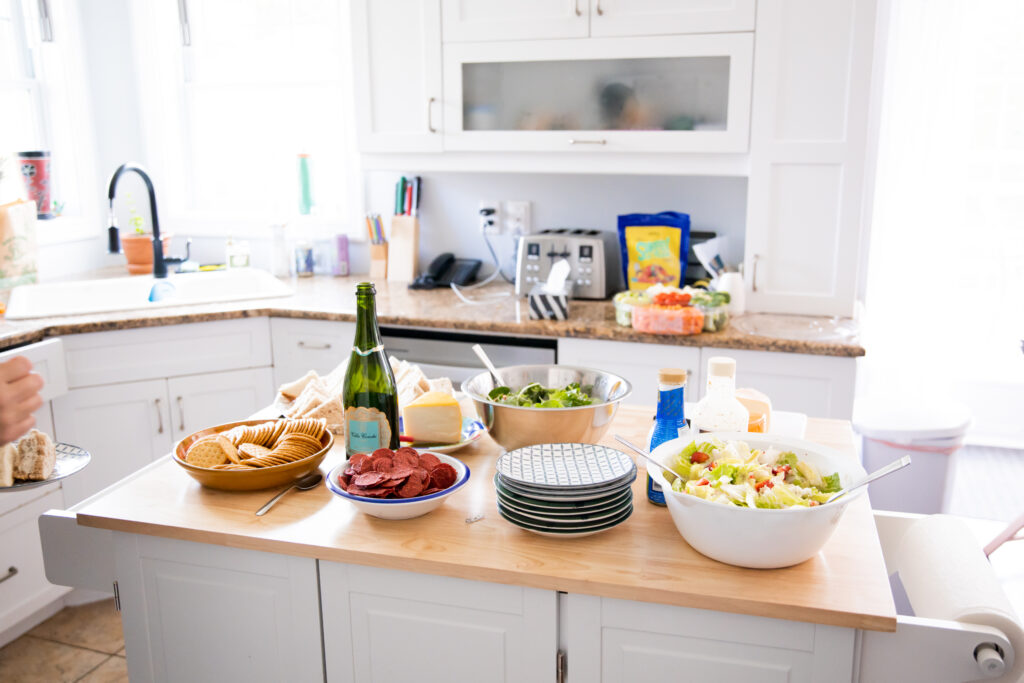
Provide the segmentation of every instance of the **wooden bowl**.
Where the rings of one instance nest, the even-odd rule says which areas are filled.
[[[321,439],[322,448],[315,453],[301,460],[285,464],[249,470],[220,470],[197,467],[186,462],[184,458],[190,446],[201,438],[227,431],[237,426],[262,424],[273,420],[250,420],[228,423],[200,430],[186,437],[177,443],[174,450],[174,461],[200,484],[209,488],[228,491],[246,491],[263,489],[285,485],[313,471],[318,467],[334,444],[334,435],[327,429]]]

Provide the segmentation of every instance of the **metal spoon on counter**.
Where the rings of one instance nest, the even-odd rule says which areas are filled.
[[[323,479],[323,475],[319,472],[314,472],[303,477],[297,480],[277,494],[271,499],[254,514],[257,516],[262,516],[268,512],[280,499],[293,489],[302,490],[309,490],[318,486]]]
[[[484,364],[490,372],[495,382],[495,386],[499,386],[503,385],[499,372],[493,364],[483,349],[480,344],[475,344],[471,347],[473,351]]]
[[[621,443],[625,445],[643,457],[650,463],[656,466],[664,472],[666,476],[666,480],[670,483],[677,478],[676,474],[653,459],[647,451],[641,448],[619,435],[615,435],[614,438]]]

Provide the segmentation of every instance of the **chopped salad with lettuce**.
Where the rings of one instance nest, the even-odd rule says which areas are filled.
[[[714,502],[752,508],[779,509],[793,507],[812,507],[824,503],[832,493],[839,491],[841,487],[838,472],[824,475],[808,462],[799,460],[794,453],[773,448],[762,450],[752,448],[744,441],[723,441],[712,438],[692,442],[670,460],[670,469],[679,476],[672,483],[673,490],[686,493]]]
[[[584,389],[577,383],[572,383],[560,388],[546,388],[537,382],[526,385],[518,391],[513,391],[510,387],[504,386],[496,387],[489,392],[488,399],[505,405],[540,408],[561,408],[586,406],[592,404],[592,399]]]

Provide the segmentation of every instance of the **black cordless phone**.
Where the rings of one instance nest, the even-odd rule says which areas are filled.
[[[453,283],[460,286],[473,282],[482,264],[479,259],[456,259],[452,253],[444,253],[435,258],[425,273],[421,275],[409,285],[409,289],[429,289],[449,286]]]

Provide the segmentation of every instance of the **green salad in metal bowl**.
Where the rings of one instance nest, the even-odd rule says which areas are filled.
[[[588,392],[589,388],[581,388],[580,383],[570,383],[560,388],[549,388],[542,386],[538,381],[528,384],[518,391],[513,391],[510,387],[504,386],[495,387],[487,394],[490,400],[506,405],[525,407],[544,408],[561,408],[587,406],[592,404],[592,400]]]

